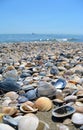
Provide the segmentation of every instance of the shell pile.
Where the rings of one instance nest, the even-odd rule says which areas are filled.
[[[0,129],[3,130],[7,129],[10,130],[41,130],[56,129],[56,126],[60,130],[64,129],[69,130],[69,124],[72,124],[75,129],[77,129],[75,125],[79,125],[78,128],[81,129],[83,124],[83,44],[81,43],[72,43],[44,42],[33,42],[29,43],[24,43],[4,44],[0,44],[0,123]],[[57,124],[57,120],[59,120],[60,125],[56,125]],[[55,123],[54,121],[53,119],[55,119]]]

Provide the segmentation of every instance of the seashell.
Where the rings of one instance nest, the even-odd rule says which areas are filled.
[[[56,82],[51,82],[52,84],[55,88],[63,90],[66,86],[66,81],[63,79],[59,78]]]
[[[58,130],[69,130],[68,126],[67,126],[63,124],[60,123],[58,124],[57,125]]]
[[[58,89],[56,91],[56,98],[62,100],[64,99],[64,94],[63,96],[62,90]]]
[[[61,118],[66,117],[74,113],[75,111],[75,109],[71,106],[66,105],[62,106],[58,108],[52,110],[52,114],[54,117]]]
[[[29,100],[29,99],[24,96],[19,96],[18,99],[18,103],[23,103]]]
[[[14,78],[8,78],[4,79],[1,83],[0,81],[0,88],[3,92],[16,91],[20,90],[21,88],[19,84],[17,84]]]
[[[45,97],[41,97],[37,99],[34,104],[35,107],[38,108],[39,111],[49,111],[52,107],[52,102],[49,98]]]
[[[12,101],[10,98],[5,100],[4,100],[2,104],[2,106],[8,106]]]
[[[15,69],[14,66],[8,66],[6,69],[6,71],[10,71]]]
[[[66,125],[71,124],[71,120],[72,119],[68,118],[64,120],[63,123],[64,124]]]
[[[22,129],[27,130],[28,127],[28,130],[49,130],[49,125],[43,121],[39,120],[36,115],[30,113],[26,115],[21,118],[18,123],[18,130],[24,130]],[[23,124],[23,122],[24,122],[24,123]]]
[[[77,99],[78,102],[82,102],[83,104],[83,98],[81,98]]]
[[[77,97],[79,98],[83,98],[83,88],[81,91],[80,89],[77,93]]]
[[[10,126],[6,124],[0,123],[0,130],[16,130]]]
[[[77,98],[77,96],[71,95],[70,95],[66,97],[65,96],[64,101],[69,102],[67,101],[71,101],[75,102]]]
[[[11,92],[8,92],[3,96],[8,97],[12,100],[16,100],[17,99],[19,95],[15,92],[13,91],[9,91]]]
[[[27,91],[34,89],[35,88],[31,85],[24,85],[22,88],[22,90]]]
[[[71,121],[75,124],[79,125],[83,125],[83,114],[81,113],[74,113],[72,116]]]
[[[79,102],[76,102],[74,106],[74,108],[76,109],[76,113],[77,112],[83,113],[83,103]]]
[[[55,96],[56,92],[56,90],[52,85],[47,82],[42,81],[38,83],[38,86],[36,90],[36,94],[38,97],[45,96],[51,98],[54,96]]]
[[[15,119],[8,115],[4,115],[3,118],[3,123],[7,124],[15,128],[16,130],[18,126],[18,124]]]
[[[31,114],[28,114],[22,117],[19,122],[18,125],[18,130],[28,130],[26,129],[31,130],[36,130],[38,126],[39,122],[39,120],[36,115],[29,113]]]
[[[65,102],[62,100],[58,99],[54,99],[53,102],[56,106],[60,106]]]
[[[30,100],[36,99],[37,98],[36,95],[36,91],[32,89],[32,90],[27,91],[24,95],[24,96]]]
[[[15,107],[6,107],[6,106],[2,108],[2,113],[9,115],[13,115],[17,112],[17,108]]]
[[[74,103],[78,106],[83,107],[83,103],[79,102]]]
[[[72,83],[67,83],[66,87],[72,89],[77,89],[76,85]]]
[[[1,124],[4,114],[3,113],[0,113],[0,122]]]
[[[27,101],[22,104],[27,105],[28,105],[32,107],[34,107],[34,103],[30,101]]]
[[[20,120],[23,116],[21,115],[14,117],[15,122],[18,124]]]
[[[57,67],[55,66],[53,66],[50,71],[50,74],[55,75],[57,75],[59,72]]]
[[[29,105],[24,103],[24,105],[23,103],[20,107],[20,110],[25,113],[32,113],[37,111],[38,109]]]

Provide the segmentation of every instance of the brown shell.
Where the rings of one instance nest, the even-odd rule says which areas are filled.
[[[35,102],[35,104],[34,104],[36,108],[38,108],[39,111],[49,111],[52,107],[52,102],[49,98],[45,97],[42,97],[38,98]]]
[[[17,112],[17,108],[15,107],[3,107],[2,109],[2,113],[9,115],[13,115]]]

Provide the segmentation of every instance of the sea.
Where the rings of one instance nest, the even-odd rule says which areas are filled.
[[[27,42],[35,42],[40,41],[41,42],[46,41],[50,41],[65,42],[83,42],[83,35],[79,35],[67,34],[40,34],[33,33],[29,34],[0,34],[0,43],[12,43]]]

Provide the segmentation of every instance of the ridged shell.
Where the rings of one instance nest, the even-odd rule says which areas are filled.
[[[45,97],[42,97],[38,98],[35,102],[35,107],[38,108],[39,111],[49,111],[52,107],[52,102],[49,98]]]
[[[11,100],[16,100],[17,99],[19,95],[15,92],[13,91],[9,91],[11,92],[7,92],[5,95],[5,97],[10,97]]]
[[[19,122],[18,125],[18,130],[36,130],[38,126],[39,122],[39,120],[36,115],[29,113],[31,114],[27,114],[27,115],[22,117]]]
[[[6,124],[0,123],[0,130],[16,130],[10,126]]]
[[[79,125],[83,125],[83,114],[81,113],[74,113],[71,120],[72,120],[73,123]]]

